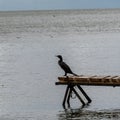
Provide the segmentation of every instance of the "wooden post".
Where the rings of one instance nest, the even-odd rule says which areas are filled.
[[[72,90],[81,102],[83,106],[85,106],[85,103],[80,96],[77,91],[74,89],[74,85],[69,85],[67,86],[66,91],[64,96],[64,99],[63,99],[63,108],[66,109],[66,106],[65,106],[66,100],[67,100],[67,103],[69,108],[70,107],[70,97],[71,97]],[[86,95],[87,96],[87,95]],[[89,99],[90,99],[90,98]],[[89,101],[90,101],[90,100]]]
[[[79,95],[76,90],[72,87],[71,88],[72,90],[76,95],[83,105],[84,107],[85,105],[85,103]]]
[[[63,107],[65,110],[65,104],[69,90],[70,89],[69,86],[69,84],[66,89],[65,95],[63,101]]]
[[[83,94],[88,101],[88,103],[91,103],[92,101],[88,95],[86,93],[81,86],[77,85],[77,86],[79,89]]]
[[[70,108],[70,99],[72,92],[71,86],[70,88],[67,100],[68,108]]]

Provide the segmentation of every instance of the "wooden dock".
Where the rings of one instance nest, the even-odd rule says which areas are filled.
[[[96,76],[98,75],[90,76],[81,75],[79,76],[70,76],[58,77],[59,82],[58,80],[55,84],[58,85],[67,85],[66,91],[64,96],[63,103],[63,107],[66,108],[65,103],[67,102],[69,108],[70,106],[70,99],[72,95],[72,93],[74,93],[78,99],[79,99],[83,106],[87,105],[86,104],[81,97],[76,89],[80,89],[78,90],[83,94],[86,99],[87,99],[88,103],[91,103],[92,101],[85,91],[83,89],[81,86],[81,85],[96,86],[111,86],[113,87],[120,86],[120,76]]]
[[[116,86],[120,86],[120,76],[96,76],[98,75],[90,76],[81,75],[79,76],[74,76],[62,77],[58,77],[58,80],[60,81],[56,82],[56,85],[65,85],[69,84],[76,85],[85,85],[100,86],[111,86],[115,87]]]

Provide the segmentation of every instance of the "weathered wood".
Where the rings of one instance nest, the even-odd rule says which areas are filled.
[[[95,76],[97,75],[93,76],[89,76],[81,75],[79,76],[74,76],[62,77],[58,77],[59,81],[55,83],[57,84],[55,85],[65,85],[69,84],[76,85],[90,85],[95,86],[93,85],[98,86],[120,86],[120,76]]]

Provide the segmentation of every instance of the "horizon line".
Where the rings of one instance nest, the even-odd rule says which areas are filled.
[[[28,11],[62,11],[62,10],[64,11],[67,10],[65,11],[70,10],[108,10],[112,9],[110,10],[114,9],[112,10],[119,9],[120,9],[120,8],[72,8],[74,9],[70,8],[72,9],[68,8],[64,9],[60,8],[62,9],[23,9],[9,10],[0,10],[0,12],[13,12],[17,11],[15,12],[19,11],[17,12]]]

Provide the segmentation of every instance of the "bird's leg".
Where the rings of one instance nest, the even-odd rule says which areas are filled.
[[[64,77],[65,75],[67,79],[68,77],[66,71]]]
[[[67,73],[65,72],[64,76],[67,76]]]

